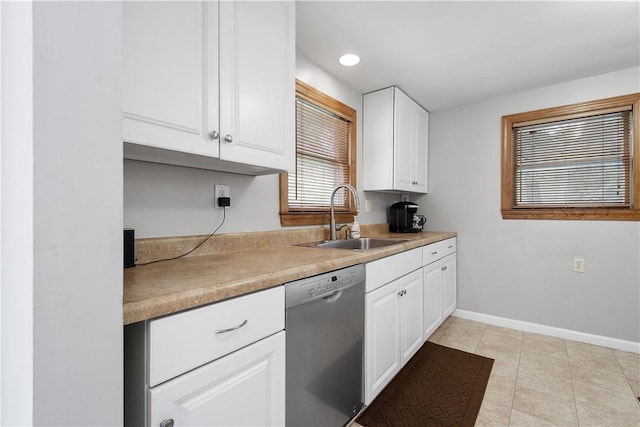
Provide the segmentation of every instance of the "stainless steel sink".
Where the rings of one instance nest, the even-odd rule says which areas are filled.
[[[306,245],[304,246],[311,246],[321,248],[341,249],[360,250],[364,250],[375,249],[383,247],[403,243],[411,240],[409,239],[398,239],[376,238],[359,238],[355,239],[350,239],[332,240],[314,243]]]

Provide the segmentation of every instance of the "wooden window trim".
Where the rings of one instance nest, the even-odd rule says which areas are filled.
[[[503,219],[536,219],[559,220],[617,220],[640,221],[640,93],[634,94],[563,106],[504,116],[502,117],[501,178],[501,210]],[[512,161],[512,128],[515,123],[543,121],[550,121],[554,118],[571,116],[575,118],[593,115],[595,110],[616,109],[630,105],[633,112],[633,132],[632,151],[633,179],[631,189],[632,206],[623,208],[554,208],[534,209],[512,208]]]
[[[356,134],[356,110],[323,93],[303,82],[296,79],[296,96],[321,107],[351,122],[349,140],[349,150],[350,184],[356,189],[356,147],[357,143]],[[280,173],[280,217],[282,226],[295,226],[329,224],[329,208],[317,211],[293,212],[289,211],[288,200],[288,173]],[[346,212],[336,212],[336,223],[342,223],[352,222],[355,214],[355,204],[351,195],[350,210]]]

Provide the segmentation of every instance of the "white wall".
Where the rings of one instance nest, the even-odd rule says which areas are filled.
[[[231,207],[227,209],[226,221],[219,233],[273,230],[281,229],[279,214],[279,186],[278,175],[252,177],[243,175],[126,160],[124,167],[124,225],[135,229],[136,237],[153,237],[201,234],[212,232],[222,219],[222,210],[214,208],[213,190],[215,184],[230,184]],[[318,67],[306,58],[298,54],[296,77],[357,110],[358,118],[357,138],[358,150],[358,164],[361,164],[362,154],[361,124],[362,98],[361,94],[347,86]],[[373,201],[373,213],[364,213],[365,192],[359,191],[362,207],[359,219],[360,224],[383,223],[387,221],[386,208],[393,200],[391,195],[367,193],[365,197]],[[362,181],[362,167],[358,166],[358,182]]]
[[[0,270],[2,314],[0,337],[2,350],[1,361],[2,415],[0,425],[33,425],[33,247],[33,124],[32,79],[32,8],[29,2],[0,2],[1,18],[1,47],[2,127],[0,151],[1,165],[0,191],[1,207]]]
[[[640,88],[640,69],[633,68],[621,71],[514,94],[449,110],[433,112],[431,116],[429,187],[430,193],[419,199],[428,218],[428,230],[454,230],[458,231],[458,307],[466,310],[640,343],[640,222],[585,221],[502,220],[500,212],[500,160],[501,116],[515,113],[638,92]],[[572,260],[574,256],[585,259],[585,273],[572,273]]]
[[[2,425],[121,425],[123,421],[122,309],[122,207],[121,54],[121,3],[115,2],[2,2],[2,246]]]

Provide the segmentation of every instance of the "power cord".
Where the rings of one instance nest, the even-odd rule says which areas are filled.
[[[151,261],[143,263],[136,263],[136,265],[147,265],[159,262],[178,259],[190,254],[196,250],[209,240],[222,226],[224,224],[226,217],[226,207],[223,207],[223,216],[222,221],[218,227],[209,235],[201,242],[193,248],[187,252],[178,256]]]

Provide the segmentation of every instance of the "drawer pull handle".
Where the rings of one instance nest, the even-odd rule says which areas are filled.
[[[215,334],[220,334],[229,332],[240,329],[248,323],[248,320],[245,319],[243,322],[238,325],[237,326],[225,329],[220,329],[215,331]]]
[[[437,251],[433,251],[435,252],[431,252],[431,255],[436,255],[437,253]]]
[[[447,270],[447,266],[443,266],[441,269],[442,271],[446,271]]]
[[[448,248],[449,249],[453,248],[453,245],[449,245]]]

